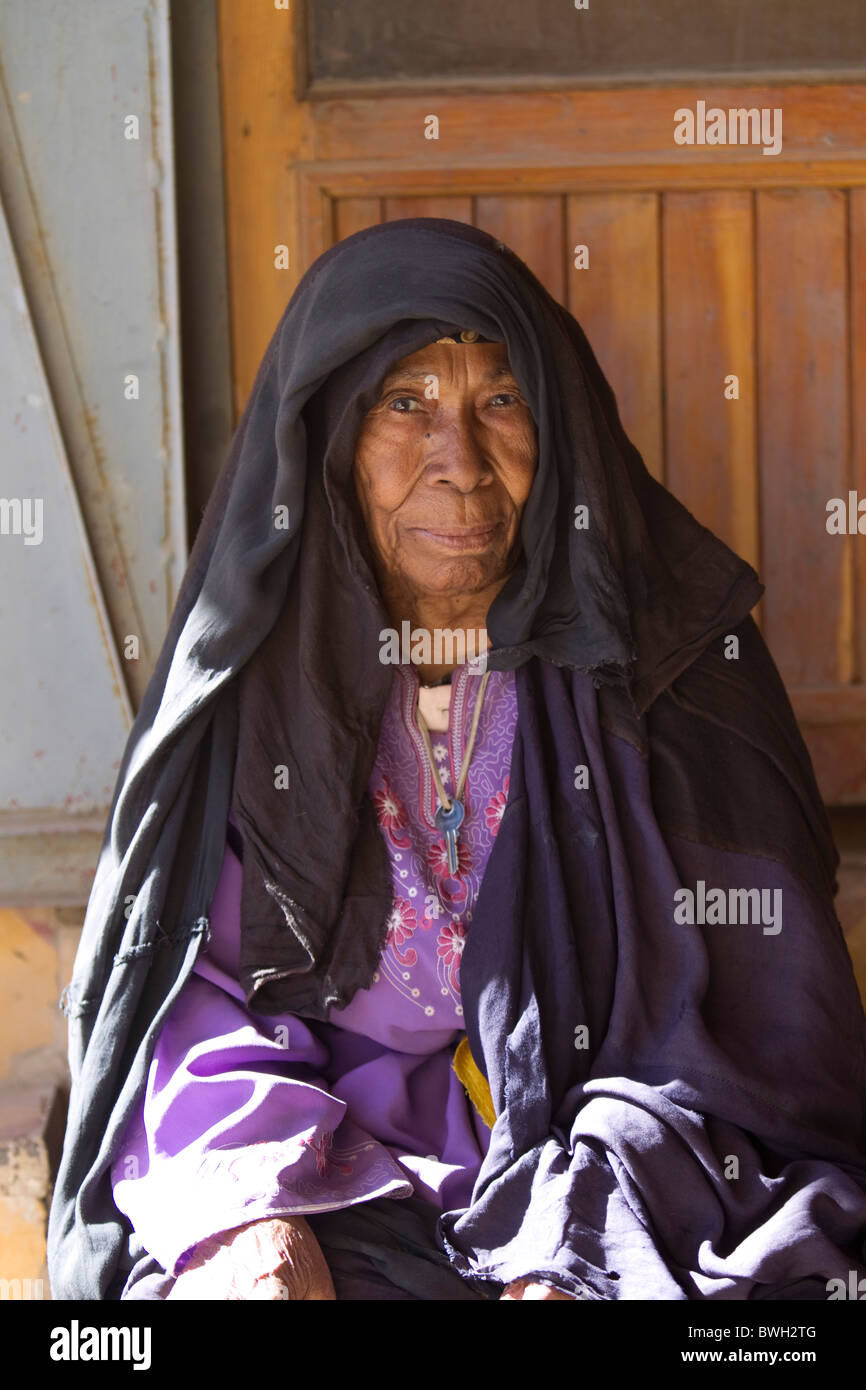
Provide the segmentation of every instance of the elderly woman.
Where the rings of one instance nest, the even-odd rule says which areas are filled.
[[[207,1299],[825,1299],[863,1265],[866,1236],[866,1023],[833,905],[837,858],[806,751],[778,675],[749,613],[762,591],[755,574],[650,477],[620,426],[613,396],[579,327],[502,244],[460,223],[418,219],[371,228],[327,251],[303,278],[274,335],[197,538],[169,633],[126,750],[68,999],[73,1092],[48,1236],[53,1297]]]

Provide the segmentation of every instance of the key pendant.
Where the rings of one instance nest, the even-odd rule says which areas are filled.
[[[453,799],[448,809],[440,805],[437,809],[434,816],[434,822],[437,828],[444,836],[447,855],[449,872],[452,876],[456,874],[458,866],[458,858],[457,845],[458,832],[464,818],[464,809],[462,804],[459,800]]]

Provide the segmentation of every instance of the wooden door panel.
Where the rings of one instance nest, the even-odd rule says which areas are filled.
[[[469,93],[443,92],[434,97],[372,95],[298,103],[304,124],[304,159],[365,178],[371,169],[378,169],[382,188],[396,195],[399,176],[416,191],[453,193],[468,174],[477,195],[549,191],[563,174],[580,168],[603,187],[621,187],[632,178],[642,183],[699,186],[789,186],[791,166],[796,165],[795,184],[823,184],[850,180],[852,159],[862,160],[866,138],[866,83],[726,83],[714,86],[711,105],[724,109],[751,108],[784,110],[784,150],[766,158],[757,145],[674,144],[674,112],[708,96],[701,82],[611,89]],[[259,44],[258,62],[265,60],[282,71],[282,86],[268,95],[257,72],[239,71],[229,44],[223,71],[230,85],[250,83],[262,104],[282,112],[284,148],[293,134],[286,102],[292,79],[291,52],[279,54],[268,14],[231,14],[233,0],[220,8],[246,47]],[[439,139],[425,139],[425,120],[431,112],[439,119]]]
[[[854,537],[827,535],[827,500],[846,495],[848,474],[847,214],[845,193],[834,190],[763,191],[757,195],[758,341],[762,577],[768,589],[764,599],[765,635],[788,686],[824,687],[848,683],[852,674],[852,590]]]
[[[567,306],[578,319],[615,394],[623,426],[652,474],[663,482],[661,294],[658,227],[659,199],[655,192],[574,194],[567,197],[566,253],[568,258]],[[575,268],[575,250],[586,246],[590,263],[586,269]]]
[[[342,198],[334,202],[334,216],[333,221],[334,229],[333,242],[340,241],[360,230],[380,223],[382,219],[381,210],[381,200],[377,198]]]
[[[858,499],[866,499],[866,189],[851,189],[849,195],[851,366],[851,436],[852,454],[851,487],[856,490]],[[866,683],[866,538],[861,538],[855,543],[854,610],[852,618],[854,629],[854,670],[852,678]]]
[[[523,260],[552,295],[561,302],[565,302],[565,255],[563,199],[559,196],[533,194],[496,197],[483,196],[476,199],[475,224],[505,243]]]
[[[663,195],[663,255],[666,484],[694,515],[755,567],[760,567],[759,543],[754,316],[753,198],[749,192],[715,191]]]
[[[451,197],[427,196],[389,197],[384,200],[384,221],[388,222],[402,219],[428,217],[449,219],[470,223],[472,219],[472,200],[469,195]]]

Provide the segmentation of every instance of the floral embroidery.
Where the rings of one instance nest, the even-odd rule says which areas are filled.
[[[466,783],[466,815],[457,841],[458,861],[455,876],[449,874],[445,841],[432,822],[438,801],[426,750],[415,716],[418,681],[416,673],[398,668],[381,727],[376,763],[369,784],[383,838],[389,852],[394,890],[385,943],[371,989],[394,988],[413,1012],[428,1017],[433,1027],[463,1025],[459,976],[460,966],[481,881],[503,814],[509,787],[508,775],[517,716],[514,674],[492,671]],[[474,709],[473,682],[466,672],[457,669],[451,704],[451,726],[447,732],[431,731],[431,750],[447,793],[460,775],[460,762]],[[364,990],[343,1011],[350,1017],[372,1007]]]
[[[434,759],[437,765],[437,769],[444,788],[447,790],[450,780],[450,770],[448,764],[448,753],[446,748],[441,744],[436,744],[433,749]]]
[[[437,938],[437,954],[447,971],[447,983],[456,994],[460,995],[459,976],[459,968],[465,943],[466,926],[458,920],[450,922],[443,927]]]
[[[449,877],[447,849],[443,837],[436,840],[429,846],[427,854],[427,864],[438,879],[445,879]],[[457,865],[456,878],[463,878],[471,870],[473,861],[469,846],[464,835],[458,838],[457,853]]]
[[[414,934],[417,924],[417,910],[405,899],[396,897],[389,920],[387,943],[393,950],[401,964],[412,965],[417,961],[417,952],[412,948],[402,953],[399,948]]]
[[[389,778],[383,774],[382,778],[383,788],[374,793],[374,802],[378,819],[392,843],[402,849],[408,848],[411,844],[411,837],[406,831],[408,824],[408,816],[404,806],[392,790]]]
[[[487,826],[495,838],[498,831],[506,806],[508,794],[510,777],[506,776],[503,789],[495,793],[488,802],[485,811]]]

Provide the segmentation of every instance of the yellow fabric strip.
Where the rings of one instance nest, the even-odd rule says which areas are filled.
[[[455,1052],[452,1062],[452,1067],[460,1080],[477,1112],[488,1127],[492,1129],[495,1123],[496,1115],[488,1082],[475,1063],[470,1050],[467,1037],[465,1033]]]

